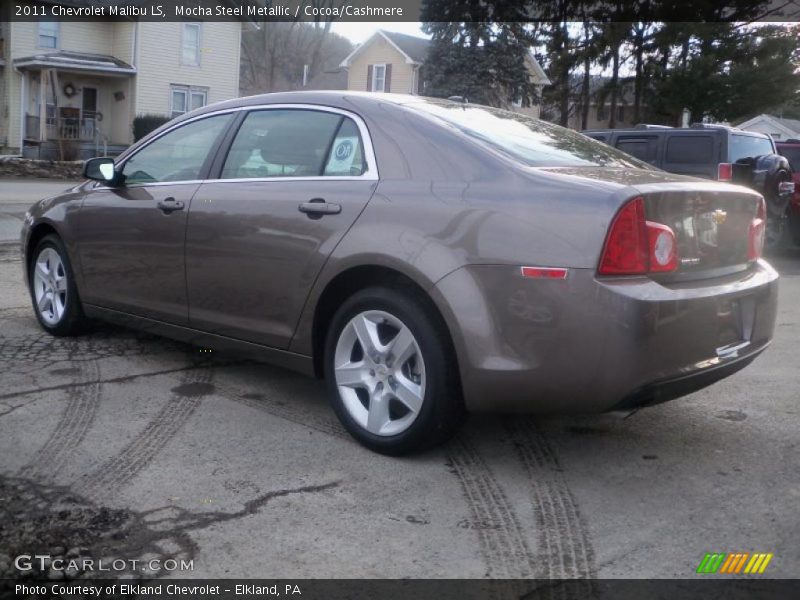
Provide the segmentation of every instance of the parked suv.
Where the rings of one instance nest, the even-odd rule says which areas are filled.
[[[795,191],[791,201],[788,213],[788,228],[795,244],[800,245],[800,139],[791,139],[784,141],[776,142],[777,151],[788,160],[793,171],[793,177],[795,185]]]
[[[767,248],[776,248],[789,242],[791,226],[787,226],[790,201],[794,192],[790,162],[778,153],[772,138],[767,135],[720,125],[695,124],[688,128],[676,128],[653,125],[639,125],[632,129],[600,130],[589,130],[582,132],[587,136],[602,141],[646,162],[669,172],[741,184],[761,192],[767,203],[767,221],[766,242]]]

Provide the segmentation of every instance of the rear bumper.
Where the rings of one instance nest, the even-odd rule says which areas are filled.
[[[764,345],[756,351],[742,358],[718,365],[698,370],[689,374],[666,380],[650,383],[631,393],[618,404],[610,410],[629,410],[651,406],[684,396],[709,386],[735,373],[749,365],[768,345]]]
[[[747,272],[717,280],[668,287],[646,278],[597,279],[592,269],[571,269],[567,280],[538,280],[521,278],[518,266],[469,266],[453,272],[437,284],[433,293],[453,333],[467,407],[471,410],[544,413],[597,412],[658,403],[695,391],[743,368],[768,346],[773,334],[776,315],[778,274],[763,260]]]

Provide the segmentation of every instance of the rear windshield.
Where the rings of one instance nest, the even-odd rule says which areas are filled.
[[[785,157],[786,157],[790,164],[793,171],[800,174],[800,146],[797,147],[783,147],[779,148],[778,152]]]
[[[439,119],[466,135],[528,166],[538,167],[579,166],[600,166],[652,168],[646,164],[601,142],[596,141],[574,131],[513,112],[483,106],[431,100],[413,104],[413,108]]]
[[[742,159],[754,157],[774,153],[772,142],[769,138],[751,136],[739,134],[732,134],[729,139],[728,161],[734,163]]]

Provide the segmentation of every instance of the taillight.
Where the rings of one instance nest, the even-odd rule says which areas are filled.
[[[765,239],[766,221],[766,207],[764,199],[760,198],[758,206],[757,215],[750,224],[749,228],[748,243],[748,261],[756,261],[762,256]]]
[[[668,226],[646,220],[644,198],[636,197],[623,206],[612,221],[600,261],[598,272],[602,275],[640,275],[659,272],[670,272],[676,270],[679,264],[675,234]]]
[[[718,163],[718,172],[717,179],[720,181],[725,181],[727,182],[732,181],[733,175],[733,165],[730,163]]]
[[[662,224],[646,221],[649,243],[650,272],[670,272],[678,269],[678,260],[675,235],[673,231],[667,226]]]

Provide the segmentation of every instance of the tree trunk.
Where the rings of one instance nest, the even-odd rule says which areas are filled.
[[[618,44],[613,51],[612,60],[612,70],[611,89],[610,104],[609,127],[612,129],[616,127],[616,115],[618,99],[618,86],[620,65],[619,46]]]
[[[638,24],[636,28],[635,43],[635,70],[634,93],[634,109],[633,120],[634,124],[638,124],[641,120],[641,111],[642,99],[645,81],[644,66],[644,28],[646,25],[642,24]]]

